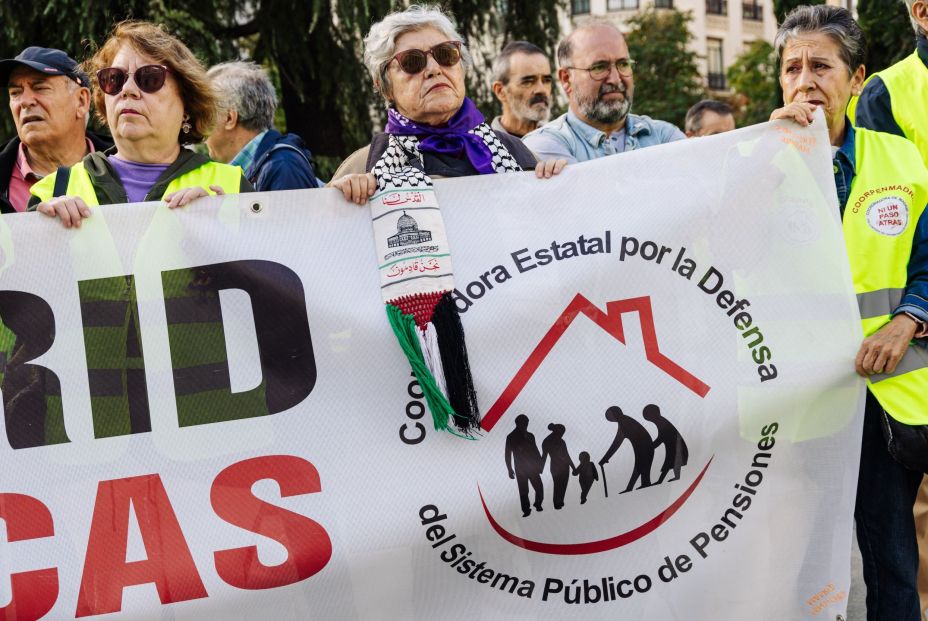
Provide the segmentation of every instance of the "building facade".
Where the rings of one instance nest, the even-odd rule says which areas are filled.
[[[699,57],[700,71],[711,91],[723,92],[728,90],[725,72],[752,41],[762,39],[772,43],[777,27],[771,0],[570,0],[571,23],[561,29],[567,33],[573,25],[591,18],[606,18],[616,23],[621,30],[627,31],[626,21],[641,10],[652,5],[658,9],[674,9],[692,13],[691,31],[694,38],[690,45]],[[854,11],[855,0],[827,0],[827,4],[839,5]]]

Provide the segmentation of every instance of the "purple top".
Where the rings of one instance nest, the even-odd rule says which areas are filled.
[[[127,194],[128,202],[142,202],[157,180],[169,166],[169,164],[147,164],[131,162],[115,156],[109,156],[109,161],[115,170]]]

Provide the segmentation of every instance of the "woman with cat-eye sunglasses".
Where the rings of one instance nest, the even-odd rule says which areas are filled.
[[[59,218],[66,227],[79,227],[83,218],[91,216],[93,205],[163,200],[171,208],[184,206],[197,198],[211,194],[235,193],[252,189],[239,168],[212,162],[205,156],[183,148],[186,143],[200,142],[215,120],[216,101],[205,70],[185,45],[160,27],[146,22],[128,21],[117,25],[111,36],[91,60],[96,112],[109,128],[116,147],[115,152],[92,153],[77,165],[49,176],[33,187],[33,203],[42,214]],[[57,175],[68,175],[68,182],[61,184],[56,195]]]

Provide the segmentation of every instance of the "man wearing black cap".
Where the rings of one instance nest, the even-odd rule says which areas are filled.
[[[0,212],[24,211],[30,197],[29,189],[37,181],[62,166],[72,166],[90,151],[108,148],[112,143],[86,132],[90,103],[89,79],[80,69],[76,62],[61,50],[30,46],[15,58],[0,61],[0,79],[7,85],[10,108],[18,134],[0,150]]]

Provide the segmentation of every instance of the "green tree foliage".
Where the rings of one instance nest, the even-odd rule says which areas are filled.
[[[243,57],[265,64],[279,84],[287,130],[300,134],[323,161],[335,162],[369,140],[372,132],[385,118],[383,102],[374,94],[372,82],[361,61],[362,41],[370,26],[391,11],[408,4],[398,0],[101,0],[89,3],[66,0],[47,0],[37,3],[0,2],[0,57],[10,58],[30,44],[62,48],[79,60],[89,57],[117,21],[131,17],[163,23],[207,64]],[[506,40],[526,39],[552,52],[560,36],[556,12],[565,8],[565,0],[446,0],[442,5],[455,16],[460,31],[474,51],[478,61],[468,81],[468,92],[483,110],[491,109],[488,71],[498,47]],[[13,127],[4,113],[0,133],[9,137]]]
[[[907,8],[902,0],[860,0],[858,7],[858,20],[867,37],[869,48],[867,67],[868,74],[884,69],[910,54],[915,48],[915,34],[909,18]]]
[[[777,24],[782,23],[786,15],[793,9],[802,5],[812,5],[825,4],[825,0],[774,0],[773,4],[774,14],[777,20]]]
[[[775,52],[772,45],[762,39],[751,43],[745,51],[739,56],[727,71],[727,80],[733,92],[733,105],[738,126],[748,125],[766,121],[773,110],[781,106],[782,102],[778,87]]]
[[[692,38],[688,26],[692,18],[691,14],[673,10],[656,10],[650,7],[626,21],[630,29],[626,37],[631,57],[636,60],[635,79],[634,109],[638,112],[682,127],[688,108],[704,96],[705,90],[698,69],[696,54],[687,47]]]

